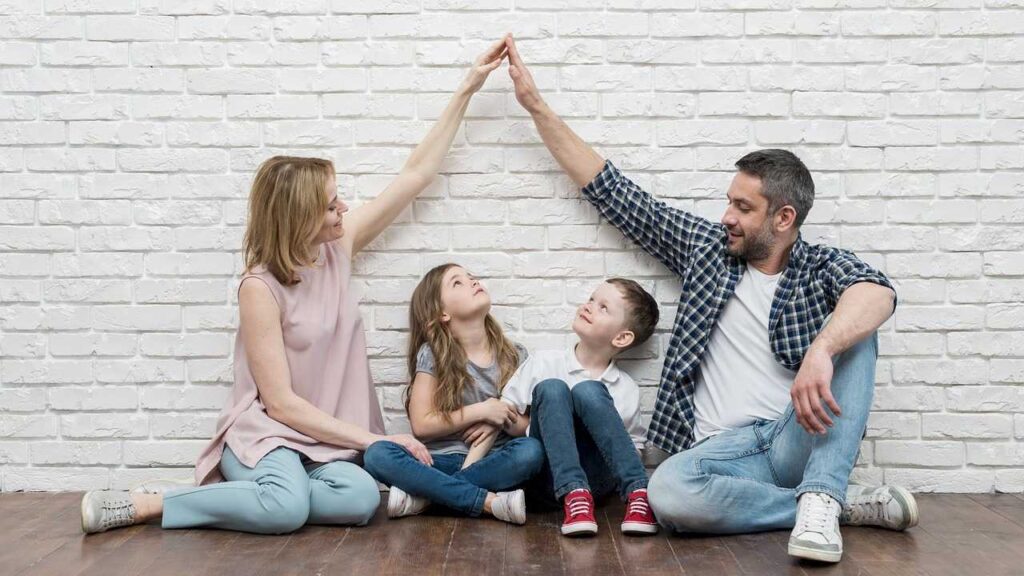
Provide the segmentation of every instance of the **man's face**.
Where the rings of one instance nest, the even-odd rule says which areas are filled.
[[[769,257],[776,241],[771,218],[768,212],[769,201],[762,193],[762,183],[760,178],[743,172],[737,172],[727,193],[728,205],[721,221],[728,231],[727,252],[731,255],[749,261],[757,261]]]

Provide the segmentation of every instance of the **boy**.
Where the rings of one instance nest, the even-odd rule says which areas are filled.
[[[616,366],[614,357],[646,341],[654,331],[660,315],[655,300],[636,281],[613,277],[599,285],[588,300],[578,308],[572,327],[580,342],[567,350],[535,352],[515,373],[502,391],[502,400],[512,404],[520,414],[532,413],[513,426],[542,442],[547,456],[547,466],[536,482],[543,499],[561,503],[565,513],[561,533],[568,536],[591,535],[598,533],[594,512],[594,495],[602,496],[617,490],[627,504],[621,531],[627,534],[654,534],[658,527],[647,500],[647,476],[638,451],[644,444],[644,428],[640,421],[639,390],[632,378]]]

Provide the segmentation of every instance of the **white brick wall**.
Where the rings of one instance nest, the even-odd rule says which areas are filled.
[[[522,0],[234,0],[0,0],[0,487],[5,491],[125,487],[149,477],[186,477],[229,387],[235,288],[248,187],[254,167],[274,153],[330,157],[339,168],[342,193],[356,204],[377,194],[439,113],[470,59],[491,39],[512,30],[546,98],[576,129],[650,191],[680,207],[718,219],[734,161],[751,148],[784,146],[797,152],[814,172],[819,194],[804,236],[851,249],[889,273],[900,287],[901,308],[883,328],[875,405],[857,474],[862,480],[902,482],[918,490],[1023,491],[1024,481],[1024,3],[1020,0]],[[453,259],[490,278],[498,317],[528,346],[562,346],[571,309],[604,275],[635,276],[656,293],[669,325],[679,284],[605,225],[562,176],[514,99],[503,67],[476,97],[440,178],[358,261],[373,366],[390,425],[399,430],[407,297],[420,274],[433,265]],[[644,386],[644,405],[650,409],[667,339],[663,332],[626,364]]]

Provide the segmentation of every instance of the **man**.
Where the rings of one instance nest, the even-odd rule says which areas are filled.
[[[917,524],[917,506],[911,494],[901,487],[885,486],[870,490],[848,485],[871,405],[877,349],[876,329],[893,313],[897,295],[886,277],[844,250],[804,242],[798,231],[813,203],[814,183],[805,165],[788,150],[758,150],[741,158],[727,195],[728,205],[719,225],[672,207],[644,192],[584,142],[543,101],[510,36],[507,41],[516,99],[531,115],[545,145],[588,200],[619,230],[681,278],[682,290],[648,438],[653,446],[673,455],[654,472],[649,488],[650,503],[661,524],[676,531],[734,533],[791,528],[790,555],[837,563],[843,555],[839,521],[902,530]]]

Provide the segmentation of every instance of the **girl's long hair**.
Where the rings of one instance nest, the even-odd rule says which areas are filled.
[[[458,264],[448,263],[432,268],[418,284],[413,293],[410,305],[410,333],[407,359],[410,381],[404,396],[405,406],[408,413],[412,386],[416,375],[416,357],[421,346],[427,343],[433,355],[435,376],[438,382],[433,399],[434,411],[441,414],[450,421],[450,413],[463,408],[463,390],[473,385],[467,368],[468,358],[464,349],[452,333],[449,324],[441,321],[443,310],[441,298],[442,281],[446,272]],[[500,375],[497,387],[500,392],[516,370],[519,363],[519,355],[513,343],[504,334],[498,321],[489,313],[484,318],[485,328],[488,344],[496,359]]]
[[[326,194],[327,186],[336,173],[331,161],[315,158],[275,156],[263,162],[256,172],[249,197],[248,220],[243,242],[244,264],[247,272],[261,265],[283,285],[288,286],[299,282],[296,270],[302,266],[310,265],[315,258],[309,251],[310,241],[320,228],[329,204]]]

